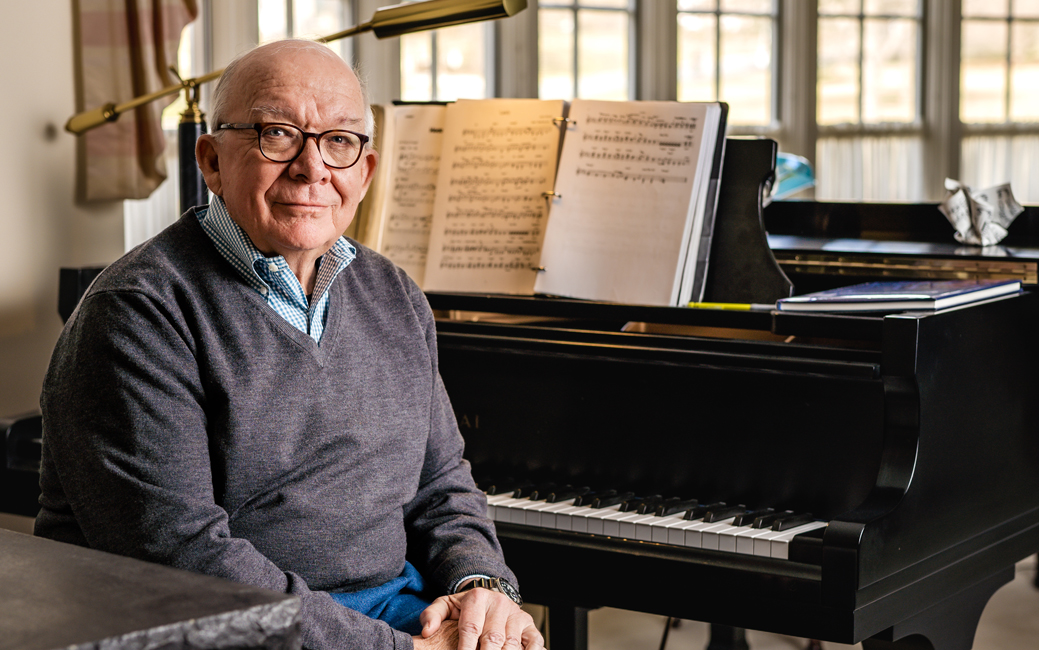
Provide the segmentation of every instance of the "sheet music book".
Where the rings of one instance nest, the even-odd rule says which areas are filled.
[[[405,105],[381,109],[380,167],[364,205],[367,222],[362,240],[400,265],[426,290],[522,294],[543,293],[580,298],[653,305],[684,305],[701,297],[722,160],[726,105],[721,103],[575,101],[571,110],[563,100],[492,99],[462,100],[445,106]]]
[[[423,283],[441,153],[446,104],[404,104],[400,105],[372,105],[377,125],[375,143],[380,159],[368,194],[359,209],[358,218],[363,221],[358,234],[362,242],[390,258],[422,287]]]
[[[710,244],[701,242],[707,220],[713,222],[724,142],[725,105],[720,103],[685,103],[660,101],[624,102],[576,100],[571,105],[558,176],[541,259],[542,270],[535,285],[535,292],[577,298],[662,306],[683,306],[701,298]]]
[[[777,303],[777,308],[782,311],[818,312],[823,311],[848,312],[883,312],[944,309],[1020,292],[1022,283],[1018,280],[941,280],[937,281],[899,281],[863,283],[840,288],[780,299]]]

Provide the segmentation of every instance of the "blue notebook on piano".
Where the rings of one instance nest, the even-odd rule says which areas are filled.
[[[941,280],[937,281],[897,281],[865,283],[781,299],[777,303],[777,310],[796,312],[887,312],[921,310],[932,311],[1021,292],[1020,280]]]

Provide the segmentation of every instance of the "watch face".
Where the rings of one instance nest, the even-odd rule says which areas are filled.
[[[498,579],[497,581],[501,592],[511,599],[517,604],[522,604],[522,598],[516,588],[507,581],[503,579]]]

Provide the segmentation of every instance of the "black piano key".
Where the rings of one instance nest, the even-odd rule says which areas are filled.
[[[615,496],[618,491],[610,489],[612,490],[601,490],[588,492],[576,498],[574,505],[577,506],[587,506],[592,507],[593,502],[597,499]]]
[[[515,498],[528,498],[539,493],[546,495],[556,488],[556,483],[542,483],[544,484],[530,485],[521,487],[514,491],[513,496]]]
[[[637,512],[640,505],[647,502],[657,503],[664,498],[660,495],[650,495],[652,496],[640,497],[634,497],[622,502],[620,510],[622,512]]]
[[[709,512],[713,509],[718,509],[726,506],[726,502],[716,502],[711,504],[706,504],[697,506],[687,511],[684,517],[685,520],[694,520],[701,519]]]
[[[696,507],[700,504],[697,499],[688,499],[686,500],[669,500],[657,506],[654,515],[663,517],[675,515]]]
[[[749,526],[757,519],[755,518],[766,516],[774,512],[774,508],[765,508],[757,510],[745,512],[736,516],[732,524],[734,526]]]
[[[710,510],[704,515],[703,520],[706,523],[712,523],[729,519],[745,511],[746,507],[742,505],[725,506],[715,509]]]
[[[772,523],[772,531],[784,531],[804,524],[811,523],[814,519],[811,513],[799,513],[779,518]]]
[[[664,497],[658,497],[656,498],[650,498],[640,503],[637,509],[637,514],[650,514],[654,512],[657,507],[671,501],[678,501],[679,497],[662,498]]]
[[[626,492],[598,498],[597,498],[592,502],[591,507],[596,508],[604,508],[619,504],[631,499],[635,496],[633,492]]]
[[[548,495],[546,500],[550,503],[555,503],[570,500],[590,492],[590,488],[586,486],[582,487],[569,486],[569,485],[552,492]]]
[[[525,481],[516,481],[508,480],[499,482],[488,481],[489,484],[485,491],[489,495],[494,495],[512,493],[521,488],[527,487],[533,485]]]
[[[761,529],[770,527],[777,519],[795,514],[793,511],[788,510],[784,511],[774,511],[755,518],[751,527],[755,529]]]

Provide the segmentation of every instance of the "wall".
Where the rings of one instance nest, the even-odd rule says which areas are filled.
[[[80,206],[74,204],[74,171],[75,139],[62,128],[75,109],[72,40],[72,0],[36,0],[5,3],[0,29],[0,74],[6,95],[3,134],[4,149],[0,150],[0,195],[5,199],[0,214],[0,347],[0,414],[15,414],[37,408],[40,388],[52,348],[62,326],[57,310],[58,269],[62,266],[81,266],[110,263],[121,254],[123,243],[122,204],[117,202]]]

